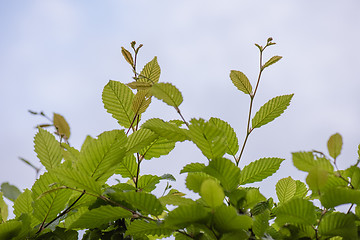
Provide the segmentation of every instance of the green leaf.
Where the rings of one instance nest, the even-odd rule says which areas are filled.
[[[143,124],[142,124],[141,128],[145,128],[149,129],[154,132],[158,135],[172,141],[181,141],[188,140],[187,133],[186,135],[187,130],[179,128],[175,123],[167,122],[166,122],[161,119],[157,118],[153,118],[148,120]]]
[[[201,188],[201,186],[203,182],[204,181],[212,177],[207,174],[199,172],[195,173],[190,172],[187,177],[186,180],[186,187],[190,190],[195,191],[193,192],[199,193]]]
[[[360,205],[360,190],[351,189],[342,187],[332,187],[334,188],[330,188],[323,192],[323,193],[320,197],[321,204],[325,207],[327,208],[331,208],[344,204],[350,203]]]
[[[158,138],[157,134],[156,134],[150,130],[141,128],[137,131],[133,132],[128,138],[128,140],[125,146],[126,146],[127,150],[126,149],[127,154],[135,153],[138,152],[144,148],[148,146]]]
[[[263,69],[270,66],[271,65],[279,61],[282,57],[280,56],[274,56],[270,58],[262,67],[262,69]]]
[[[134,118],[135,114],[132,110],[132,104],[134,96],[133,92],[129,87],[122,83],[115,81],[110,80],[108,84],[104,87],[102,95],[102,99],[104,104],[104,106],[108,113],[112,114],[112,115],[118,122],[122,127],[129,128]]]
[[[168,215],[164,220],[166,225],[169,226],[175,226],[181,228],[183,228],[192,224],[197,223],[206,223],[208,218],[209,214],[205,209],[205,208],[197,204],[193,205],[186,205],[180,206],[168,213]]]
[[[333,213],[329,213],[324,216],[321,221],[319,225],[318,232],[321,236],[325,237],[329,237],[338,236],[343,237],[343,239],[358,239],[357,228],[354,215],[335,212]]]
[[[213,217],[214,225],[213,227],[218,231],[222,233],[235,232],[233,231],[245,230],[250,229],[253,223],[252,218],[246,215],[238,215],[236,211],[236,209],[231,206],[229,206],[221,205],[215,209],[214,215]]]
[[[159,237],[160,236],[170,236],[174,230],[177,230],[175,228],[167,226],[164,226],[164,224],[159,224],[155,222],[148,222],[141,220],[137,220],[135,221],[134,221],[129,225],[127,230],[125,234],[129,236],[139,236],[150,235]]]
[[[57,134],[66,140],[70,138],[70,129],[69,125],[63,116],[59,114],[54,113],[53,116],[53,123],[57,131]]]
[[[306,196],[306,194],[308,191],[307,187],[306,187],[305,183],[301,182],[300,180],[296,180],[296,191],[294,197],[298,197],[302,198]]]
[[[269,210],[265,210],[264,212],[255,216],[254,215],[254,219],[253,228],[252,229],[256,237],[257,237],[260,239],[263,237],[266,231],[269,226],[270,215],[270,211]]]
[[[176,108],[183,102],[183,98],[181,93],[175,86],[170,83],[157,83],[152,86],[151,91],[152,95],[158,99],[163,101],[165,103]]]
[[[48,222],[57,216],[57,214],[61,212],[65,207],[70,197],[72,192],[70,190],[66,189],[55,191],[49,193],[44,195],[44,193],[50,191],[51,189],[59,187],[59,180],[54,173],[48,172],[40,176],[40,177],[34,184],[32,188],[32,196],[34,203],[33,207],[34,209],[33,215],[40,221]]]
[[[218,183],[211,179],[206,179],[206,180],[202,182],[200,190],[200,195],[207,204],[209,207],[214,208],[220,205],[222,205],[225,197],[224,191]]]
[[[16,186],[12,185],[7,182],[1,184],[1,190],[0,190],[4,195],[6,198],[12,201],[15,201],[17,197],[21,194],[21,192]]]
[[[289,105],[292,98],[294,94],[289,94],[291,95],[276,96],[278,97],[273,98],[263,105],[255,115],[253,119],[252,120],[252,127],[253,129],[258,128],[272,121],[281,115]]]
[[[207,122],[203,119],[192,119],[189,128],[189,135],[191,139],[208,159],[214,159],[218,157],[222,157],[225,153],[227,148],[226,141],[224,134],[216,125],[211,123],[212,122]]]
[[[166,195],[159,198],[159,200],[162,204],[163,206],[170,205],[178,206],[183,205],[190,205],[195,203],[192,199],[186,198],[183,197],[184,194],[176,191],[177,192],[170,192]]]
[[[8,207],[3,198],[3,194],[4,193],[0,192],[0,224],[4,221],[6,221],[8,216]]]
[[[180,172],[181,175],[181,173],[194,172],[202,172],[205,167],[205,164],[196,162],[197,163],[191,163],[184,166],[183,168]]]
[[[76,165],[78,169],[85,174],[91,177],[100,183],[105,183],[110,176],[112,176],[122,160],[125,154],[125,149],[124,145],[127,143],[127,138],[123,130],[114,130],[105,132],[98,136],[98,139],[89,142],[85,148],[80,151],[79,160]]]
[[[277,182],[276,187],[276,193],[280,203],[284,203],[288,201],[294,197],[296,193],[296,189],[297,185],[296,186],[296,181],[294,180],[289,176],[289,177],[281,179]]]
[[[45,167],[48,170],[52,169],[60,165],[62,157],[61,149],[60,144],[51,133],[41,128],[38,128],[39,132],[35,135],[34,141],[35,145],[35,151],[40,161]]]
[[[312,170],[315,167],[319,167],[329,172],[333,172],[333,167],[329,160],[325,158],[318,158],[318,157],[315,159],[313,152],[294,152],[296,153],[292,153],[293,163],[295,167],[302,171],[308,172]]]
[[[315,223],[316,221],[315,207],[312,202],[309,201],[304,199],[298,198],[293,198],[286,202],[285,202],[277,208],[275,212],[276,216],[275,222],[280,226],[281,226],[288,223],[291,224],[300,224],[311,225]]]
[[[260,192],[258,188],[248,188],[246,192],[246,204],[242,207],[249,209],[254,208],[258,203],[266,201],[266,199]]]
[[[131,88],[133,89],[142,90],[149,90],[147,89],[151,88],[152,84],[147,82],[146,82],[135,81],[131,82],[127,84],[126,85]]]
[[[213,124],[219,129],[223,132],[225,139],[225,144],[227,147],[226,153],[231,154],[229,155],[235,156],[238,151],[239,147],[238,143],[238,139],[234,130],[228,123],[218,118],[210,118],[209,123]]]
[[[144,113],[149,106],[151,102],[151,95],[149,95],[149,90],[138,90],[134,97],[132,104],[132,110],[138,115]]]
[[[137,164],[135,156],[131,155],[129,155],[122,160],[118,167],[115,171],[116,174],[120,174],[123,178],[128,178],[132,179],[136,176],[137,172]]]
[[[76,188],[80,190],[86,190],[87,192],[95,194],[100,196],[102,194],[101,185],[99,182],[95,181],[95,179],[89,176],[82,172],[75,169],[59,168],[52,171],[58,176],[58,177],[67,187],[71,187]]]
[[[319,167],[314,167],[309,173],[306,179],[306,181],[309,187],[312,191],[317,192],[321,190],[326,185],[328,178],[328,172]]]
[[[78,238],[78,232],[73,230],[67,230],[67,229],[56,226],[56,227],[55,231],[49,232],[42,235],[35,239],[42,240],[54,239],[59,240],[77,240]]]
[[[272,175],[279,169],[280,165],[284,160],[285,159],[277,158],[262,158],[253,162],[243,168],[240,174],[240,185],[261,181],[266,178]]]
[[[153,175],[143,175],[139,178],[138,183],[138,189],[140,189],[142,191],[149,192],[153,191],[156,187],[156,183],[157,185],[159,183],[161,178],[157,176]]]
[[[16,217],[20,217],[22,213],[25,213],[32,214],[33,210],[32,204],[33,200],[31,194],[32,194],[30,190],[29,189],[25,189],[23,193],[19,195],[17,199],[15,200],[13,208],[14,208],[14,215],[15,213]]]
[[[121,47],[121,52],[126,61],[132,66],[134,65],[134,63],[132,55],[128,50],[123,47]]]
[[[353,166],[349,168],[348,171],[349,171],[350,169],[351,173],[349,177],[351,178],[351,184],[355,189],[359,189],[360,187],[360,168],[358,167]]]
[[[104,205],[86,212],[83,214],[75,221],[68,227],[71,229],[77,228],[81,229],[88,228],[86,229],[96,228],[104,224],[106,224],[112,221],[123,218],[128,218],[132,217],[132,213],[131,212],[120,207],[115,207],[108,205]]]
[[[138,79],[139,82],[146,82],[154,84],[158,82],[160,77],[161,70],[159,65],[157,61],[157,57],[155,56],[151,61],[146,64],[142,70]]]
[[[160,201],[153,195],[149,193],[141,192],[118,192],[116,193],[110,194],[111,198],[116,201],[124,201],[132,205],[134,208],[139,209],[145,213],[146,214],[150,214],[156,216],[160,215],[163,211],[163,207]]]
[[[235,86],[241,91],[245,93],[250,95],[252,92],[252,87],[249,80],[248,79],[245,74],[239,71],[231,70],[230,74],[230,78]]]
[[[18,221],[9,221],[0,224],[0,240],[6,240],[11,239],[17,236],[20,232],[22,227],[22,223]]]
[[[163,155],[166,155],[170,153],[175,147],[175,142],[162,137],[158,137],[160,138],[155,139],[151,144],[141,150],[140,153],[140,154],[145,157],[143,158],[148,160],[152,158],[157,158]]]
[[[224,158],[217,158],[215,159],[210,161],[208,166],[203,169],[203,173],[204,172],[218,179],[223,187],[225,191],[230,191],[234,190],[238,187],[240,175],[240,170],[231,160]]]
[[[328,147],[329,154],[332,158],[336,159],[338,155],[340,155],[342,147],[343,141],[342,142],[342,137],[339,133],[335,133],[337,134],[332,135],[329,139],[327,143],[327,147]]]

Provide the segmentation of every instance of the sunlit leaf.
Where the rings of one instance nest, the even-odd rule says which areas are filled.
[[[128,50],[123,47],[121,47],[121,52],[126,61],[132,66],[134,65],[134,63],[132,55]]]
[[[275,222],[279,225],[283,225],[287,223],[294,224],[304,224],[311,225],[315,223],[316,221],[315,207],[312,202],[309,201],[304,199],[298,198],[293,198],[286,202],[285,202],[277,208],[275,212],[276,216]]]
[[[123,178],[128,178],[132,179],[136,176],[137,168],[137,164],[135,156],[131,155],[129,155],[122,160],[118,167],[115,171],[116,174],[120,174]]]
[[[172,232],[177,229],[175,227],[165,226],[164,224],[160,224],[155,222],[148,222],[141,220],[137,220],[135,221],[134,221],[129,225],[125,234],[127,235],[134,236],[142,236],[146,235],[159,236],[170,236]]]
[[[218,183],[211,179],[206,179],[206,180],[202,182],[200,190],[200,195],[209,207],[214,208],[223,204],[224,199],[225,195],[223,190],[219,184],[220,183]]]
[[[54,113],[53,116],[53,121],[54,125],[57,130],[57,134],[61,136],[62,138],[66,139],[66,140],[70,138],[70,129],[69,125],[63,116],[59,114]]]
[[[329,154],[332,158],[336,159],[338,155],[340,155],[342,147],[343,142],[342,141],[342,137],[339,133],[335,133],[337,134],[332,135],[329,139],[327,143],[327,147],[329,152]]]
[[[102,95],[102,99],[104,104],[105,109],[117,120],[120,125],[126,128],[129,128],[134,118],[135,114],[132,110],[132,104],[134,95],[131,89],[127,86],[121,82],[115,81],[110,80],[108,84],[104,87]]]
[[[322,205],[327,208],[331,208],[344,204],[351,203],[355,204],[360,205],[360,190],[351,189],[343,187],[332,187],[334,188],[330,188],[325,191],[324,190],[321,196],[320,195],[320,200]]]
[[[156,188],[156,184],[158,184],[159,183],[161,178],[155,175],[142,175],[139,179],[137,185],[139,189],[146,192],[150,192]]]
[[[148,160],[152,158],[157,158],[163,155],[166,155],[170,153],[175,147],[175,142],[162,137],[158,137],[160,138],[155,139],[152,143],[144,148],[139,153],[145,157],[143,158]]]
[[[240,185],[261,181],[266,178],[272,175],[279,169],[280,165],[284,159],[278,158],[262,158],[253,162],[243,168],[240,174]]]
[[[187,130],[179,128],[175,123],[167,122],[161,119],[157,118],[153,118],[148,120],[140,127],[149,129],[154,132],[158,135],[172,141],[183,141],[188,139],[186,132]]]
[[[238,139],[234,130],[228,123],[218,118],[210,118],[209,123],[213,124],[219,129],[223,132],[225,139],[225,143],[227,147],[226,152],[227,153],[233,156],[235,156],[238,151],[239,147],[238,143]]]
[[[191,199],[183,197],[184,194],[177,192],[169,192],[168,194],[159,198],[159,200],[164,206],[167,205],[172,205],[176,206],[185,205],[190,205],[196,203]]]
[[[214,159],[218,157],[222,157],[225,153],[227,148],[226,139],[223,132],[214,124],[207,122],[203,119],[192,119],[189,128],[189,135],[191,139],[208,159]]]
[[[141,128],[137,131],[133,132],[128,138],[128,140],[125,146],[126,146],[127,150],[126,149],[128,155],[130,153],[135,153],[150,145],[154,140],[158,138],[158,135],[151,131],[150,130]]]
[[[237,188],[239,184],[240,173],[240,169],[230,160],[225,158],[217,158],[210,161],[208,166],[203,169],[202,171],[218,179],[223,187],[225,191],[231,191]]]
[[[138,79],[139,82],[146,82],[154,84],[158,82],[160,77],[161,70],[159,65],[157,61],[157,57],[154,57],[151,61],[146,64],[142,70]]]
[[[4,195],[6,198],[12,201],[15,201],[17,197],[21,194],[21,192],[16,186],[12,185],[7,182],[1,184],[1,190],[0,190]]]
[[[148,95],[149,91],[147,90],[139,90],[135,95],[133,99],[132,106],[132,111],[139,115],[140,114],[144,113],[150,104],[151,102],[151,96]]]
[[[324,216],[321,221],[319,225],[318,232],[321,236],[325,237],[329,237],[338,236],[343,237],[343,239],[358,239],[357,228],[354,215],[335,212],[333,213],[329,213]]]
[[[279,61],[282,57],[280,56],[274,56],[272,57],[264,64],[262,68],[264,69],[264,68],[268,67],[273,64]]]
[[[313,152],[294,152],[296,153],[292,153],[292,157],[294,166],[300,170],[303,171],[308,172],[310,171],[316,166],[328,171],[329,172],[333,172],[334,169],[332,165],[329,160],[323,157],[320,158],[318,157],[315,159]]]
[[[286,202],[288,201],[295,196],[296,192],[296,181],[294,180],[289,176],[289,177],[281,179],[277,182],[276,187],[276,193],[278,198],[280,202]]]
[[[181,169],[180,173],[193,172],[202,172],[205,167],[205,164],[196,162],[197,163],[190,163],[184,166],[182,170]]]
[[[152,95],[158,99],[161,100],[170,106],[177,107],[183,102],[183,98],[181,93],[175,86],[170,83],[157,83],[152,86],[151,91]]]
[[[190,190],[195,191],[193,192],[199,193],[201,188],[202,182],[212,177],[207,174],[201,172],[197,173],[190,172],[187,177],[186,180],[186,187]]]
[[[233,70],[231,70],[230,74],[230,78],[235,86],[241,91],[245,93],[246,94],[251,94],[252,92],[252,87],[249,80],[248,79],[245,74],[239,71]]]
[[[35,151],[40,161],[45,167],[48,170],[52,169],[60,165],[62,157],[61,149],[60,144],[51,133],[41,128],[37,129],[39,130],[34,139],[35,147]]]
[[[306,179],[306,181],[308,185],[311,190],[316,192],[321,190],[326,184],[328,179],[328,172],[319,167],[315,167],[311,170],[310,170],[308,175]]]
[[[191,224],[198,223],[205,223],[207,220],[209,214],[204,207],[201,206],[197,204],[193,204],[195,205],[186,205],[180,206],[169,213],[167,217],[165,219],[165,224],[171,226],[176,226],[180,228],[182,228],[186,226],[190,226]]]
[[[285,110],[288,107],[293,96],[293,94],[289,94],[291,95],[276,96],[278,97],[273,98],[263,105],[255,115],[252,120],[252,128],[258,128],[272,121],[276,118],[280,116]]]
[[[300,180],[296,180],[296,191],[294,197],[298,197],[303,198],[306,194],[308,191],[308,190],[305,183],[301,182]]]

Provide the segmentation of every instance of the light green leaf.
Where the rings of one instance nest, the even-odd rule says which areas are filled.
[[[41,128],[38,128],[39,132],[35,135],[34,141],[35,145],[35,151],[40,161],[45,167],[48,170],[52,169],[60,165],[62,157],[61,149],[60,144],[51,133]]]
[[[180,172],[181,175],[181,173],[194,172],[202,172],[205,167],[205,164],[196,162],[197,163],[191,163],[184,166],[183,168]]]
[[[100,196],[102,194],[101,185],[99,182],[95,181],[95,179],[90,176],[89,176],[82,172],[75,169],[61,168],[53,170],[53,171],[64,184],[68,187],[72,187],[81,190],[86,190],[87,192],[95,194]]]
[[[253,119],[252,120],[252,127],[253,129],[258,128],[272,121],[281,115],[289,105],[292,98],[294,94],[289,94],[291,95],[276,96],[278,97],[273,98],[263,105],[255,115]]]
[[[117,120],[120,125],[126,128],[129,128],[134,118],[135,114],[132,110],[132,105],[134,94],[130,88],[121,82],[115,81],[110,80],[108,84],[104,87],[102,95],[102,99],[104,104],[104,106],[108,113],[112,114],[113,117]]]
[[[255,216],[254,215],[254,219],[253,228],[252,229],[256,237],[257,237],[260,239],[263,237],[266,231],[269,226],[270,215],[270,211],[267,209],[262,213]]]
[[[152,86],[151,91],[152,95],[158,99],[163,101],[165,103],[176,108],[183,102],[183,98],[181,93],[175,86],[170,83],[157,83]]]
[[[141,192],[135,192],[131,191],[133,192],[119,192],[111,194],[110,195],[113,200],[118,201],[124,201],[130,204],[135,208],[140,210],[146,214],[150,214],[156,216],[160,215],[163,211],[163,207],[160,201],[153,195],[149,193]]]
[[[157,185],[159,183],[161,178],[157,176],[153,175],[143,175],[139,178],[138,183],[138,189],[140,189],[142,191],[149,192],[153,191],[156,187],[156,183]]]
[[[151,102],[151,95],[149,95],[149,90],[138,90],[133,99],[132,106],[132,110],[138,115],[144,113],[150,104]]]
[[[329,172],[333,172],[333,167],[329,160],[325,158],[321,158],[317,157],[316,160],[313,152],[294,152],[296,153],[292,153],[293,163],[295,167],[302,171],[308,172],[312,170],[314,166],[315,167],[319,167]]]
[[[196,203],[191,199],[183,197],[184,194],[179,192],[169,192],[168,194],[159,198],[159,201],[164,205],[162,206],[171,205],[177,206],[184,205],[190,205]]]
[[[72,164],[77,162],[78,161],[78,157],[80,153],[77,149],[74,148],[69,146],[68,144],[64,143],[61,144],[62,148],[62,153],[64,160]]]
[[[360,205],[360,190],[351,189],[343,187],[332,187],[334,188],[330,188],[325,191],[324,190],[321,196],[320,195],[320,200],[322,205],[327,208],[331,208],[344,204],[351,203],[355,204]]]
[[[4,193],[0,192],[0,221],[1,219],[0,223],[7,220],[8,214],[8,207],[3,198],[3,194]]]
[[[126,149],[127,154],[129,154],[138,152],[144,148],[148,146],[158,138],[157,134],[147,129],[142,128],[137,131],[133,132],[128,138],[128,140],[125,146],[126,146],[127,150]]]
[[[140,90],[149,90],[147,89],[151,88],[152,84],[147,82],[146,82],[135,81],[131,82],[127,84],[125,84],[129,87],[133,89]]]
[[[252,92],[252,87],[249,80],[248,79],[245,74],[239,71],[231,70],[230,74],[230,78],[235,86],[241,91],[245,93],[250,95]]]
[[[180,206],[168,213],[168,215],[165,219],[165,224],[168,226],[175,226],[181,228],[185,228],[183,227],[189,226],[195,223],[206,223],[209,215],[208,211],[203,207],[197,204],[193,205],[186,205]]]
[[[213,216],[214,225],[213,227],[218,231],[222,233],[232,232],[241,230],[245,230],[250,229],[253,223],[252,218],[246,215],[238,215],[236,211],[236,209],[231,206],[221,205],[215,209],[215,212]]]
[[[244,208],[248,208],[249,209],[253,208],[258,204],[267,200],[260,192],[258,188],[248,188],[246,192],[246,203],[244,204]],[[241,191],[240,194],[241,196]]]
[[[227,147],[226,152],[227,153],[233,156],[235,156],[238,151],[239,147],[238,143],[238,139],[234,130],[228,123],[218,118],[210,118],[209,123],[213,124],[219,129],[223,132],[225,139],[225,143]]]
[[[200,195],[209,207],[214,208],[218,206],[222,205],[225,197],[224,191],[218,183],[211,179],[206,179],[206,180],[202,182],[200,190]]]
[[[305,183],[301,182],[300,180],[296,180],[296,191],[294,197],[298,197],[302,198],[306,196],[306,194],[308,191],[308,190]]]
[[[132,179],[136,176],[137,170],[137,164],[135,156],[131,155],[129,155],[122,160],[118,167],[115,171],[116,174],[120,174],[123,178],[128,178]]]
[[[355,166],[353,166],[348,169],[347,170],[347,171],[351,171],[350,176],[349,176],[351,179],[351,184],[355,189],[359,189],[360,187],[360,168]]]
[[[296,193],[296,181],[294,180],[289,176],[289,177],[281,179],[277,182],[276,187],[276,193],[280,203],[284,203],[288,201],[294,197]]]
[[[54,113],[53,116],[53,123],[57,131],[57,134],[66,140],[70,138],[70,129],[69,125],[63,116],[59,114]]]
[[[102,225],[118,219],[124,218],[128,218],[132,217],[132,213],[131,212],[120,207],[115,207],[108,205],[104,205],[106,206],[101,206],[98,208],[93,209],[89,211],[87,211],[83,214],[68,227],[71,229],[82,229],[86,228],[89,229],[98,227]]]
[[[0,240],[7,240],[12,239],[17,236],[20,232],[22,227],[22,223],[19,221],[6,221],[8,222],[1,223],[0,226]]]
[[[163,155],[166,155],[170,153],[175,147],[175,142],[162,137],[158,137],[160,138],[155,139],[151,144],[141,150],[140,153],[143,157],[144,155],[144,159],[150,160],[152,158],[157,158]]]
[[[311,170],[310,170],[308,175],[306,179],[306,181],[309,187],[312,191],[317,192],[323,189],[323,188],[326,184],[328,179],[328,172],[319,167],[315,167]]]
[[[298,198],[293,198],[286,202],[285,202],[277,208],[275,212],[276,216],[275,222],[280,226],[281,226],[288,223],[291,224],[300,224],[311,225],[315,223],[316,222],[316,218],[315,207],[312,202],[309,201],[304,199]]]
[[[134,63],[132,55],[128,50],[123,47],[121,47],[121,52],[126,61],[132,66],[134,65]]]
[[[154,84],[158,82],[160,77],[161,70],[159,65],[157,61],[157,57],[155,56],[151,61],[146,64],[142,70],[138,79],[138,82],[146,82]]]
[[[240,170],[231,160],[224,158],[217,158],[215,159],[210,161],[208,166],[203,169],[203,172],[207,173],[207,174],[216,178],[219,180],[225,191],[230,191],[234,190],[238,187],[239,183],[240,174]]]
[[[203,119],[192,119],[189,128],[189,135],[191,139],[208,159],[214,159],[218,157],[222,157],[225,153],[227,148],[226,142],[226,138],[224,137],[224,133],[214,124],[207,122]]]
[[[329,213],[324,216],[321,221],[319,225],[318,232],[322,237],[328,237],[339,236],[343,238],[344,239],[358,239],[357,228],[354,215],[336,212],[332,213]]]
[[[21,192],[16,186],[12,185],[7,182],[1,184],[1,191],[7,199],[12,200],[10,201],[15,201],[17,197],[21,194]]]
[[[339,133],[335,133],[337,134],[332,135],[329,139],[327,143],[327,147],[329,152],[329,154],[332,158],[336,159],[338,155],[340,155],[342,147],[343,141],[342,142],[342,137]]]
[[[175,123],[167,122],[166,122],[161,119],[157,118],[153,118],[148,120],[140,127],[149,129],[154,132],[158,135],[172,141],[181,141],[188,140],[187,133],[186,135],[187,130],[179,128]]]
[[[262,67],[262,69],[263,69],[270,66],[271,65],[279,61],[282,57],[280,56],[274,56],[270,58]]]
[[[193,192],[199,193],[203,182],[204,181],[212,177],[207,174],[200,172],[195,172],[197,173],[190,172],[187,177],[186,180],[186,187],[190,190],[195,191]]]
[[[33,200],[31,196],[32,193],[31,192],[29,189],[25,189],[23,193],[19,195],[17,199],[15,200],[13,208],[14,208],[14,215],[15,213],[16,217],[20,217],[21,214],[24,213],[32,214],[33,210],[32,204]]]
[[[97,139],[89,142],[85,148],[80,151],[79,160],[76,165],[78,169],[86,175],[90,176],[101,184],[106,182],[108,178],[114,174],[125,154],[125,145],[127,141],[127,138],[123,130],[113,130],[102,133]]]
[[[175,229],[176,231],[176,228],[168,226],[164,226],[164,224],[159,224],[155,222],[148,222],[141,220],[137,220],[135,221],[134,221],[129,225],[125,234],[129,236],[141,236],[141,237],[145,235],[157,236],[157,237],[161,236],[163,237],[170,236]]]
[[[266,178],[272,175],[279,169],[280,165],[284,160],[285,159],[277,158],[262,158],[253,162],[243,168],[240,174],[240,185],[261,181]]]
[[[44,195],[44,193],[49,191],[53,188],[59,187],[60,180],[54,173],[48,172],[40,176],[40,177],[34,184],[32,188],[32,196],[34,203],[33,207],[34,209],[34,216],[40,221],[48,222],[57,216],[57,214],[61,212],[65,207],[67,202],[68,202],[71,195],[72,191],[67,189],[63,189],[56,191],[54,191]]]

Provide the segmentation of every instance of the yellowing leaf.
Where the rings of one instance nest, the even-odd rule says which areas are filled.
[[[154,57],[151,61],[146,64],[142,70],[138,78],[138,81],[141,82],[147,82],[153,84],[157,83],[159,81],[161,70],[159,65],[157,61],[157,57]]]
[[[70,138],[70,128],[67,122],[63,116],[59,114],[54,113],[53,118],[53,123],[54,125],[57,130],[57,134],[66,140]]]
[[[274,56],[272,57],[263,65],[262,69],[263,69],[270,66],[271,65],[279,61],[282,57],[280,56]]]
[[[151,91],[154,97],[155,97],[169,105],[175,107],[179,107],[179,105],[183,102],[183,98],[181,93],[175,86],[170,83],[157,83],[152,86]]]
[[[127,62],[132,66],[134,65],[133,60],[133,58],[130,52],[123,47],[121,47],[121,52]]]
[[[327,143],[328,151],[329,151],[329,155],[335,159],[336,159],[338,155],[340,155],[342,147],[343,142],[342,139],[341,135],[339,133],[335,133],[337,134],[332,135],[329,139]]]
[[[239,71],[231,70],[230,74],[230,78],[235,86],[241,91],[245,93],[250,95],[252,92],[252,87],[248,79],[245,74]]]

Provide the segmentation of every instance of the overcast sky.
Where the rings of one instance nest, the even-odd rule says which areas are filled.
[[[274,196],[275,184],[278,179],[291,175],[295,179],[305,180],[305,175],[292,167],[291,152],[314,149],[326,152],[326,143],[330,135],[337,132],[343,134],[344,148],[337,164],[343,169],[357,161],[357,147],[360,142],[360,81],[359,76],[360,4],[358,0],[328,1],[243,1],[235,0],[221,1],[195,0],[175,1],[100,1],[40,0],[29,1],[13,0],[0,2],[0,134],[0,182],[8,181],[22,189],[32,187],[36,173],[28,166],[18,160],[19,155],[40,166],[33,149],[34,125],[47,122],[43,118],[29,114],[27,110],[42,111],[51,116],[53,112],[62,114],[70,124],[72,132],[70,143],[79,149],[87,134],[94,137],[104,131],[119,128],[116,121],[104,110],[101,98],[102,89],[110,79],[126,82],[131,81],[131,70],[122,57],[120,50],[122,46],[129,48],[129,43],[134,40],[144,45],[140,53],[139,67],[157,56],[162,71],[160,81],[173,83],[183,92],[184,101],[180,108],[187,120],[193,117],[209,118],[215,116],[229,122],[235,130],[241,143],[244,139],[249,101],[248,97],[233,86],[229,77],[230,70],[239,70],[245,73],[254,85],[258,70],[258,51],[254,43],[264,44],[269,36],[278,44],[266,51],[265,56],[282,55],[283,59],[265,71],[255,101],[255,110],[274,96],[295,93],[291,105],[281,117],[255,131],[251,135],[240,165],[242,166],[262,157],[282,157],[286,159],[277,173],[259,185],[267,197]],[[172,174],[181,181],[172,185],[185,192],[183,176],[178,176],[182,166],[191,162],[208,162],[191,142],[177,144],[178,148],[166,157],[143,163],[142,174]],[[176,111],[158,100],[153,100],[153,105],[143,118],[156,117],[171,119],[178,118]]]

